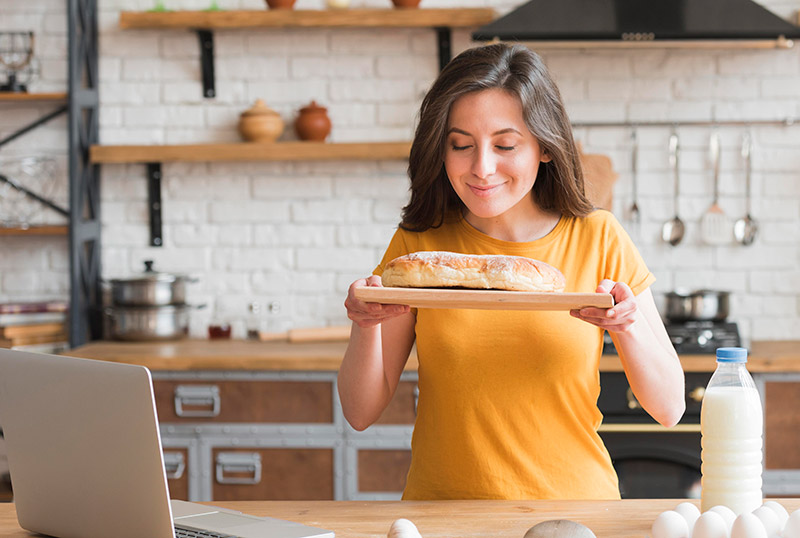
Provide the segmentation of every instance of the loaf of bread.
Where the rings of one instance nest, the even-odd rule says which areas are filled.
[[[419,287],[423,288],[454,287],[542,292],[561,292],[565,286],[565,278],[558,269],[541,261],[519,256],[491,255],[475,255],[436,251],[423,251],[409,254],[396,258],[387,264],[382,275],[382,285],[389,287]]]

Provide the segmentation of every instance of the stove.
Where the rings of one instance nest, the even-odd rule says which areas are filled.
[[[738,327],[735,322],[693,321],[688,321],[681,323],[667,323],[666,328],[673,345],[679,354],[715,354],[717,347],[741,347],[741,342]],[[608,332],[604,336],[603,354],[617,354]]]

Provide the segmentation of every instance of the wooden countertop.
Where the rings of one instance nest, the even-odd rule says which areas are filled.
[[[144,365],[153,370],[249,370],[338,371],[346,346],[346,342],[312,342],[308,343],[264,342],[241,340],[190,340],[170,342],[122,342],[100,341],[90,343],[63,353],[72,356]],[[800,372],[800,341],[766,341],[752,343],[748,365],[750,372]],[[713,371],[715,367],[714,355],[681,355],[681,362],[686,372],[704,372]],[[603,355],[600,365],[601,371],[622,371],[621,365],[617,355]],[[415,371],[418,365],[416,355],[413,351],[405,370]]]
[[[661,512],[673,508],[683,500],[637,500],[614,501],[386,501],[271,501],[219,502],[214,504],[258,516],[267,516],[294,521],[335,531],[336,538],[383,538],[394,519],[405,518],[415,523],[424,538],[471,538],[475,537],[522,538],[527,529],[539,522],[552,519],[570,519],[586,525],[600,538],[642,538],[649,533],[653,521]],[[0,504],[0,536],[18,538],[30,538],[30,534],[21,530],[17,523],[13,503]],[[800,508],[800,499],[776,499],[790,512]]]

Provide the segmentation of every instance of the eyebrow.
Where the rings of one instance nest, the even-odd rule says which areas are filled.
[[[492,137],[493,136],[509,133],[515,133],[521,135],[520,132],[513,128],[505,128],[492,133]],[[464,130],[454,127],[449,129],[448,134],[455,132],[461,134],[468,136],[472,135],[468,132]]]

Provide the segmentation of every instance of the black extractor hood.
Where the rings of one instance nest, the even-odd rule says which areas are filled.
[[[721,42],[761,42],[763,46],[786,48],[792,47],[792,39],[800,38],[800,28],[786,21],[752,0],[531,0],[502,17],[478,29],[472,36],[475,41],[572,42],[587,47],[602,43],[666,45],[670,43],[692,43],[710,45]]]

